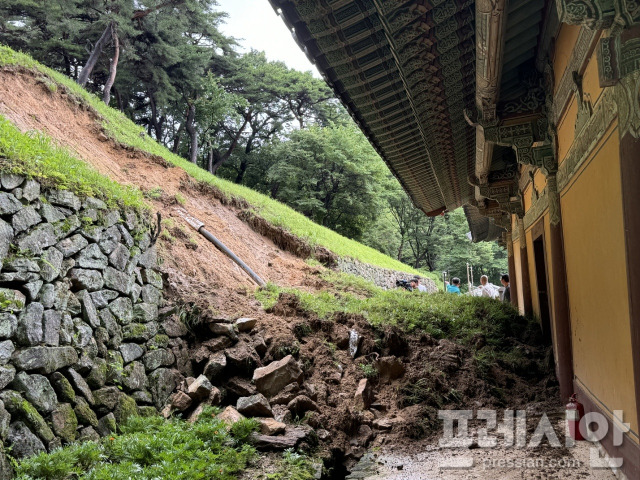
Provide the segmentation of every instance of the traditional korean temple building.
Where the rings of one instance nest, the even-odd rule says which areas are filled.
[[[622,470],[629,478],[640,478],[639,414],[640,409],[640,134],[640,2],[627,0],[270,0],[303,48],[419,208],[429,216],[464,206],[474,241],[500,240],[508,248],[513,302],[524,312],[538,316],[544,333],[552,340],[563,404],[574,391],[588,411],[602,412],[609,420],[609,434],[600,442],[611,456],[624,458]],[[630,426],[621,445],[614,445],[613,424]]]

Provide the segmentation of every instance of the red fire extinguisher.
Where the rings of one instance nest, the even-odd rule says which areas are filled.
[[[584,415],[584,406],[577,401],[577,394],[574,393],[570,398],[569,402],[566,406],[566,418],[568,423],[569,433],[572,439],[576,440],[584,440],[579,428],[580,421]]]

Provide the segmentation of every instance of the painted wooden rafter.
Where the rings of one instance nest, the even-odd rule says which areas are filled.
[[[476,38],[476,96],[475,101],[479,116],[482,120],[482,124],[476,124],[476,154],[475,175],[479,184],[486,183],[490,168],[493,149],[493,144],[485,139],[484,125],[490,125],[496,122],[496,105],[498,101],[506,30],[506,12],[507,0],[477,0],[475,4]],[[481,194],[476,187],[476,198],[480,199]]]

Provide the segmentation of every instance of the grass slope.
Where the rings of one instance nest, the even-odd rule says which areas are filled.
[[[523,317],[511,305],[488,298],[445,293],[425,294],[416,291],[410,292],[403,289],[383,290],[358,277],[347,274],[328,271],[320,274],[327,286],[321,291],[309,292],[293,288],[283,288],[271,283],[255,292],[255,296],[261,303],[265,310],[270,311],[276,304],[283,293],[296,296],[302,310],[316,314],[319,318],[331,320],[336,314],[361,315],[376,327],[396,326],[408,332],[425,332],[437,339],[448,339],[477,350],[475,356],[477,361],[489,365],[498,361],[512,369],[517,369],[523,365],[529,365],[518,342],[523,342],[532,345],[540,345],[542,341],[539,325],[535,319]],[[477,341],[481,336],[484,340],[479,348]]]
[[[137,189],[119,184],[102,175],[64,149],[56,146],[43,134],[23,134],[7,119],[0,115],[0,172],[18,174],[39,180],[43,185],[70,190],[81,196],[90,196],[103,200],[108,206],[135,210],[140,212],[149,210],[149,206],[144,201],[142,193]]]
[[[170,163],[183,169],[196,180],[208,183],[218,188],[227,195],[245,200],[253,207],[256,213],[272,224],[283,228],[313,245],[323,246],[341,257],[350,257],[362,262],[381,267],[415,274],[426,275],[409,266],[360,243],[342,236],[327,228],[316,224],[303,215],[283,204],[246,187],[221,179],[182,158],[174,154],[147,135],[144,129],[134,124],[120,112],[107,106],[97,97],[89,93],[71,79],[38,63],[29,56],[15,51],[5,46],[0,45],[0,66],[22,66],[39,72],[50,78],[53,82],[49,88],[53,90],[59,85],[63,85],[85,103],[89,105],[103,117],[102,126],[115,140],[138,149],[161,157]]]

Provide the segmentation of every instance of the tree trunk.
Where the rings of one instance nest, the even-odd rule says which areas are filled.
[[[243,180],[245,174],[248,167],[249,161],[248,162],[249,155],[253,149],[253,134],[252,137],[249,139],[245,148],[245,154],[242,159],[240,163],[240,167],[237,175],[235,181],[236,184],[241,184]]]
[[[111,96],[111,89],[114,83],[116,75],[119,58],[120,48],[119,38],[117,32],[117,27],[113,21],[111,24],[111,32],[114,45],[114,53],[110,65],[109,77],[108,78],[104,88],[103,97],[105,104],[109,105]]]
[[[71,63],[69,58],[67,54],[65,52],[63,55],[65,74],[70,77],[71,77]]]
[[[404,246],[405,240],[405,236],[403,235],[405,234],[401,235],[400,244],[398,250],[397,256],[397,260],[401,261]]]
[[[121,94],[119,90],[114,87],[114,91],[118,108],[121,112],[124,112],[124,107]]]
[[[241,159],[239,170],[235,180],[236,185],[237,184],[241,184],[242,182],[248,166],[248,160],[246,156]]]
[[[112,26],[115,22],[111,22],[105,29],[98,41],[96,43],[89,57],[78,78],[78,82],[81,86],[85,86],[95,66],[104,47],[111,36]]]
[[[190,137],[190,154],[189,161],[195,164],[197,163],[197,156],[198,144],[197,131],[195,127],[195,116],[196,110],[195,103],[190,103],[189,106],[188,113],[186,121],[186,129]]]
[[[162,115],[158,121],[156,128],[156,134],[158,141],[165,145],[165,136],[164,125],[166,121],[166,115]]]
[[[184,131],[185,126],[185,122],[183,122],[179,125],[178,129],[175,134],[173,140],[173,145],[171,151],[175,154],[177,154],[179,147],[181,139],[182,132]]]
[[[428,254],[427,257],[427,265],[429,269],[430,272],[433,272],[435,268],[435,264],[433,255],[432,254]]]
[[[157,112],[157,105],[155,100],[155,96],[153,92],[148,92],[149,98],[149,102],[151,110],[151,118],[150,122],[154,132],[156,141],[161,142],[163,134],[162,129],[163,131],[164,116],[158,119]]]
[[[208,140],[207,144],[208,144],[207,166],[207,171],[211,172],[213,167],[214,161],[214,149],[211,140]]]
[[[215,160],[212,166],[211,173],[215,174],[222,164],[226,162],[229,158],[236,147],[241,136],[249,121],[250,116],[245,116],[244,122],[233,139],[231,144],[227,150],[224,155],[219,155]]]

